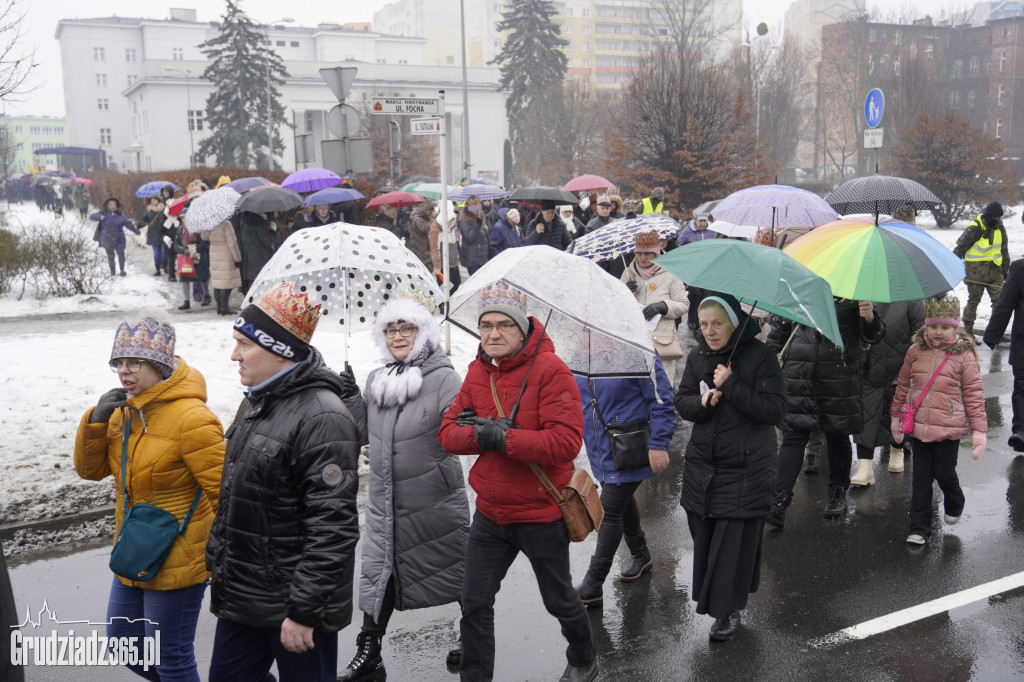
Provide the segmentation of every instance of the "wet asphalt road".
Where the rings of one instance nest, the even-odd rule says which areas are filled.
[[[961,523],[950,528],[938,522],[927,545],[918,549],[905,544],[911,473],[888,474],[885,455],[875,457],[876,486],[850,492],[851,511],[843,520],[822,520],[827,473],[800,477],[784,531],[766,531],[760,590],[750,598],[739,634],[729,643],[710,643],[707,635],[712,618],[696,615],[689,597],[692,553],[685,517],[678,503],[688,425],[678,428],[668,471],[642,485],[637,494],[655,564],[654,572],[633,585],[607,581],[603,609],[590,610],[603,681],[720,680],[1024,680],[1024,590],[1016,589],[861,640],[820,649],[811,642],[848,627],[1024,570],[1024,459],[1008,449],[1011,377],[1006,350],[980,351],[990,425],[989,446],[980,461],[971,460],[968,448],[962,448],[958,469],[968,502]],[[528,562],[519,557],[498,594],[496,680],[556,680],[565,666],[564,645],[556,621],[544,611]],[[103,619],[109,583],[106,546],[14,565],[12,578],[20,611],[40,608],[45,598],[59,619]],[[458,611],[455,605],[395,614],[385,642],[385,660],[390,680],[428,681],[457,679],[445,670],[444,655],[456,636]],[[139,680],[125,671],[107,668],[29,668],[28,681]],[[196,639],[200,673],[206,679],[215,619],[204,609]],[[595,538],[571,547],[573,574],[578,582],[585,571]],[[339,635],[339,668],[344,668],[355,649],[355,624]],[[628,560],[623,546],[619,554],[620,566]]]

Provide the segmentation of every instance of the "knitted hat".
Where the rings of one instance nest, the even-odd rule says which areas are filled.
[[[322,312],[320,304],[310,307],[306,293],[293,293],[293,283],[286,282],[277,285],[242,310],[234,324],[235,330],[254,341],[269,352],[289,360],[302,361],[308,354],[310,349],[309,342]]]
[[[514,208],[510,208],[506,213],[506,223],[510,224],[510,225],[514,223],[517,224],[520,222],[521,217],[519,211]]]
[[[223,175],[219,177],[219,178],[216,184],[215,188],[218,188],[231,182],[231,178],[227,175]]]
[[[982,213],[983,216],[993,218],[998,218],[1003,216],[1004,212],[1003,208],[998,201],[991,201],[984,209]]]
[[[611,200],[610,200],[609,196],[605,194],[598,197],[596,204],[599,206],[608,206],[608,207],[612,206]]]
[[[651,192],[651,197],[660,201],[663,201],[664,197],[664,189],[660,187],[655,187]]]
[[[960,314],[960,302],[954,295],[938,299],[930,298],[925,301],[925,325],[932,325],[945,324],[955,327],[959,327],[961,323]]]
[[[635,248],[635,252],[650,252],[661,253],[661,248],[659,242],[660,238],[656,231],[634,234]]]
[[[166,379],[172,373],[175,362],[174,357],[176,334],[173,326],[148,315],[137,321],[123,321],[116,331],[110,359],[123,358],[139,358],[150,362]]]
[[[482,288],[480,295],[480,310],[478,320],[488,313],[493,312],[501,313],[508,316],[518,325],[524,336],[528,334],[529,322],[527,315],[527,299],[526,294],[500,281]]]

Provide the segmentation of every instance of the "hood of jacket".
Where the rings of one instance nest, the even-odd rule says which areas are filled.
[[[148,407],[157,403],[189,398],[196,398],[206,403],[207,395],[205,380],[199,371],[192,368],[180,356],[175,356],[175,363],[174,370],[170,377],[138,395],[127,398],[127,405],[136,410],[144,410]]]
[[[372,397],[379,407],[388,407],[404,404],[418,395],[425,375],[441,367],[453,367],[442,349],[440,323],[422,305],[411,299],[393,299],[379,312],[374,325],[374,338],[385,364],[385,370],[377,376],[371,387]],[[388,348],[384,332],[387,327],[400,321],[415,324],[418,328],[416,339],[404,361],[399,362]]]

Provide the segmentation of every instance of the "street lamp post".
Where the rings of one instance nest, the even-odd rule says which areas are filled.
[[[189,165],[191,169],[195,164],[194,131],[194,123],[193,123],[190,94],[190,82],[191,68],[180,69],[169,67],[165,67],[165,71],[180,73],[185,77],[187,104],[187,124],[189,133],[190,145],[190,154]]]

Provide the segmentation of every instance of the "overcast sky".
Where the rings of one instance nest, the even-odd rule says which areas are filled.
[[[152,0],[141,2],[137,0],[16,0],[16,6],[24,15],[24,54],[35,50],[35,67],[30,82],[36,89],[20,101],[6,103],[7,114],[64,116],[64,104],[61,79],[59,47],[54,36],[59,18],[91,18],[115,15],[159,19],[168,19],[170,7],[194,7],[199,21],[213,21],[223,14],[226,3],[222,0],[175,0],[171,2]],[[312,26],[319,23],[340,23],[372,20],[373,14],[390,0],[363,0],[303,1],[295,3],[283,3],[278,0],[242,0],[242,6],[255,21],[272,22],[287,17],[294,18],[296,25]],[[764,20],[771,27],[781,26],[784,14],[792,0],[745,0],[745,25],[752,27]],[[937,6],[945,8],[966,6],[964,0],[908,0],[904,2],[887,0],[883,3],[887,10],[895,4],[918,9],[927,7],[935,16]],[[869,8],[883,5],[882,0],[868,0]]]

